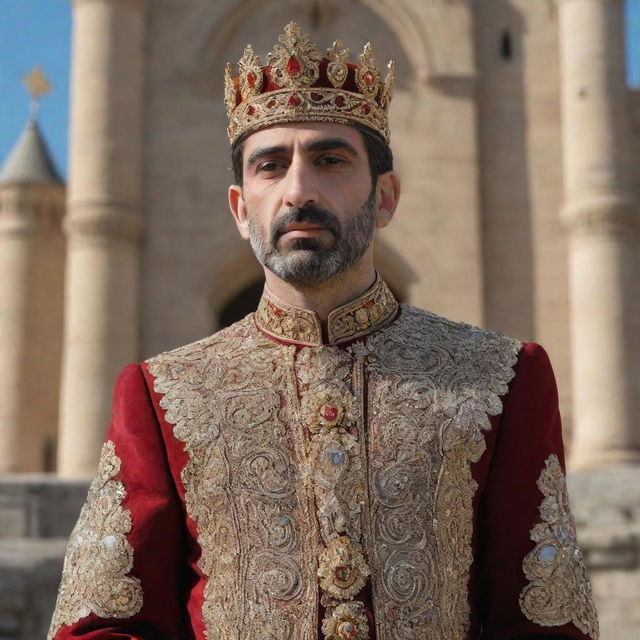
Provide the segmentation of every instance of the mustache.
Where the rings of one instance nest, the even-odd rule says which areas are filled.
[[[313,204],[309,204],[298,208],[292,208],[287,210],[274,219],[271,226],[271,232],[273,243],[283,234],[283,230],[288,226],[293,224],[300,223],[317,224],[325,227],[333,233],[337,239],[340,235],[340,224],[336,216],[329,210]]]

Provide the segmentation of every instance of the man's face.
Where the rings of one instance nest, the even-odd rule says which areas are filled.
[[[358,130],[346,125],[327,123],[298,123],[264,129],[249,136],[245,142],[243,158],[244,187],[231,187],[230,202],[243,237],[248,238],[259,261],[282,280],[292,283],[309,284],[325,282],[351,268],[371,251],[371,243],[377,220],[376,192],[372,185],[366,147]]]

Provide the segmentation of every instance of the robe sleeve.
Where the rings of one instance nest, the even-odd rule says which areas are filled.
[[[112,416],[100,459],[98,471],[90,487],[87,499],[68,544],[62,578],[48,639],[159,639],[183,637],[184,557],[185,538],[181,503],[169,469],[164,442],[140,365],[130,364],[122,370],[115,387]]]
[[[487,480],[479,508],[479,597],[483,640],[511,640],[517,638],[554,638],[597,639],[598,624],[589,581],[578,544],[567,495],[561,426],[555,380],[547,354],[538,344],[530,343],[523,346],[508,394],[503,399],[503,412],[498,424]]]

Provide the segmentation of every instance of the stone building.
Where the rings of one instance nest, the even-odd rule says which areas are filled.
[[[50,366],[50,382],[59,388],[60,419],[46,421],[49,437],[57,427],[57,472],[71,482],[91,475],[106,428],[114,379],[122,365],[200,338],[251,310],[261,291],[261,269],[237,234],[226,204],[226,190],[231,178],[222,90],[223,65],[238,60],[245,42],[266,55],[284,24],[293,19],[322,47],[338,37],[356,54],[368,39],[375,43],[378,65],[394,58],[398,75],[391,112],[392,147],[404,186],[396,221],[376,239],[379,269],[400,299],[443,315],[542,343],[549,350],[558,381],[577,513],[597,593],[605,640],[635,638],[640,626],[640,495],[619,488],[640,481],[640,206],[640,95],[625,87],[622,0],[223,0],[74,0],[70,165],[65,228],[67,242],[63,339],[46,338],[51,363],[62,353],[61,367]],[[35,376],[21,342],[28,333],[14,322],[0,347],[5,366],[21,378],[2,389],[2,399],[29,387]],[[37,464],[10,452],[30,448],[27,417],[0,423],[2,441],[22,443],[7,449],[0,461],[2,471],[37,471]],[[14,240],[16,274],[33,249]],[[12,296],[27,296],[26,275],[11,281]],[[2,205],[2,224],[14,205]],[[3,184],[0,197],[14,188]]]

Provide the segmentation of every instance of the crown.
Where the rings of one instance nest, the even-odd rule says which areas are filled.
[[[267,56],[267,66],[262,66],[260,59],[248,44],[238,64],[238,76],[234,78],[232,66],[228,63],[225,70],[225,103],[229,120],[228,133],[231,144],[247,133],[276,124],[307,121],[324,121],[350,124],[355,122],[370,127],[389,143],[388,107],[391,99],[395,68],[393,61],[388,63],[388,73],[383,81],[376,65],[371,44],[367,42],[357,64],[346,62],[350,51],[336,40],[324,56],[295,23],[290,22],[279,37],[279,42]]]

